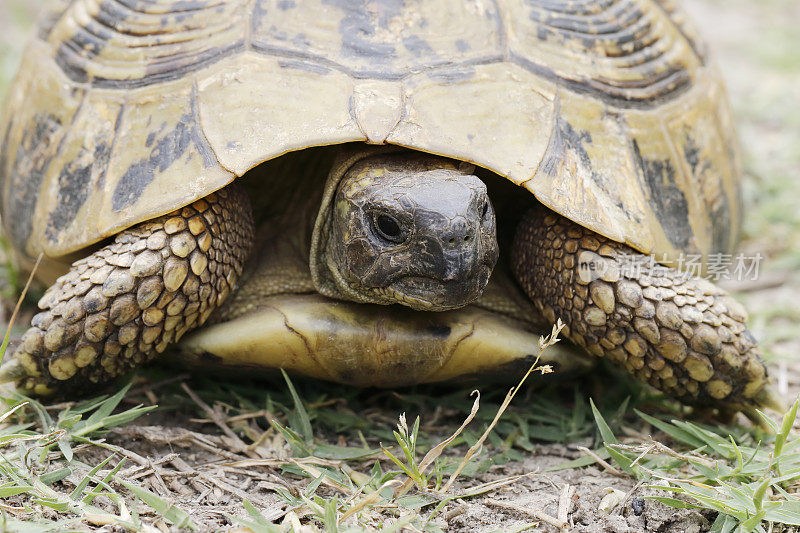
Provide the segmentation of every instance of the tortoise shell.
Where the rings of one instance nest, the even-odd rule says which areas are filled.
[[[672,0],[273,0],[76,0],[53,4],[43,16],[8,97],[0,132],[0,171],[3,223],[15,247],[31,258],[41,252],[52,258],[76,251],[139,222],[167,213],[217,190],[264,161],[308,147],[357,141],[399,145],[475,163],[520,185],[547,206],[587,228],[646,253],[672,259],[679,253],[727,252],[735,244],[740,224],[740,167],[729,110],[719,76],[708,61],[702,44]]]

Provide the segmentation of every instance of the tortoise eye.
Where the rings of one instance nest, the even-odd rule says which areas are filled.
[[[394,243],[402,242],[402,229],[398,221],[390,215],[382,213],[375,216],[373,220],[373,224],[377,234],[385,240]]]

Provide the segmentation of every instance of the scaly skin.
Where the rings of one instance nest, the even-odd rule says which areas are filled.
[[[689,404],[727,406],[737,409],[770,404],[772,400],[764,365],[754,339],[746,327],[747,314],[743,307],[724,291],[706,280],[686,277],[673,268],[663,268],[652,274],[626,279],[624,269],[631,255],[644,256],[624,245],[607,239],[562,217],[542,206],[527,211],[517,229],[512,260],[516,277],[530,298],[548,321],[564,320],[566,337],[593,355],[606,358],[622,366],[635,377]],[[594,263],[596,276],[589,276],[587,270],[578,271],[580,261]]]
[[[113,243],[74,263],[70,271],[55,282],[39,302],[40,309],[14,355],[28,376],[18,380],[17,388],[34,393],[46,393],[50,388],[90,382],[103,382],[155,357],[188,331],[203,324],[234,288],[253,243],[253,219],[247,195],[236,186],[230,186],[175,212],[140,224],[118,234]]]
[[[525,213],[518,227],[512,253],[513,272],[546,321],[565,320],[565,335],[591,354],[612,360],[643,381],[687,403],[749,410],[759,406],[775,406],[760,353],[745,325],[746,311],[723,291],[703,279],[688,279],[676,270],[664,268],[654,274],[628,278],[620,273],[622,264],[638,252],[596,234],[540,206]],[[248,197],[234,185],[180,210],[122,232],[112,244],[75,263],[71,271],[53,285],[39,303],[43,311],[35,316],[15,355],[16,365],[5,370],[7,376],[16,378],[21,390],[42,394],[52,389],[108,380],[152,358],[191,329],[201,326],[232,290],[253,243],[253,224]],[[581,262],[597,266],[593,276],[580,275]]]

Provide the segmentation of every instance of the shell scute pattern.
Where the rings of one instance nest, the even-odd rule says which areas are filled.
[[[665,96],[689,82],[692,70],[701,62],[662,10],[645,0],[612,0],[596,3],[510,0],[491,4],[382,0],[369,5],[339,0],[318,0],[300,3],[259,0],[250,14],[245,2],[193,2],[190,10],[184,2],[121,2],[117,0],[82,0],[75,3],[49,33],[49,41],[57,46],[56,62],[74,81],[100,87],[133,88],[177,79],[245,49],[337,69],[357,78],[399,79],[423,70],[511,60],[532,71],[597,93],[599,97],[628,101],[646,101]]]
[[[633,139],[633,146],[634,153],[653,207],[657,217],[664,227],[666,235],[677,249],[685,250],[690,248],[690,241],[692,237],[692,231],[688,223],[689,219],[688,204],[686,196],[676,183],[676,171],[670,158],[658,159],[650,159],[643,156],[637,140]]]
[[[70,130],[66,131],[66,138],[61,150],[53,164],[58,170],[57,185],[59,192],[49,213],[44,231],[46,239],[50,242],[59,242],[63,229],[73,223],[81,211],[88,210],[87,200],[97,198],[97,190],[104,186],[104,173],[107,168],[112,152],[116,127],[123,106],[111,102],[99,101],[90,95],[85,98]],[[82,136],[82,142],[69,142],[77,135]]]
[[[24,244],[31,233],[33,221],[28,214],[35,208],[38,197],[40,187],[57,146],[58,134],[62,127],[59,117],[46,113],[38,113],[33,116],[18,145],[10,181],[15,193],[15,202],[8,206],[7,216],[20,220],[19,224],[15,225],[11,236],[15,243]],[[34,163],[26,166],[25,161]]]
[[[74,81],[100,87],[128,89],[178,79],[187,73],[204,67],[244,47],[244,34],[241,30],[246,16],[246,4],[240,0],[213,2],[158,1],[154,2],[112,0],[84,0],[72,4],[63,18],[49,32],[48,41],[56,46],[55,62]]]
[[[0,142],[0,177],[2,181],[2,209],[4,222],[13,221],[7,227],[12,242],[17,249],[27,251],[26,246],[32,235],[42,235],[41,227],[47,218],[31,216],[41,204],[42,188],[47,184],[49,177],[61,171],[58,155],[86,93],[83,89],[69,84],[64,75],[57,71],[41,70],[37,64],[23,64],[17,82],[10,92],[7,104],[17,112],[7,117],[7,128]],[[41,52],[41,48],[34,45],[34,52]]]
[[[722,161],[734,153],[724,101],[712,110],[720,117],[713,125],[696,118],[711,111],[720,83],[706,68],[694,34],[671,0],[627,0],[577,1],[534,0],[462,1],[380,0],[366,4],[341,0],[277,1],[76,0],[64,5],[61,17],[46,16],[36,43],[28,50],[19,84],[31,89],[12,97],[2,161],[4,211],[31,187],[29,211],[20,217],[3,217],[17,246],[33,256],[41,250],[54,257],[79,249],[137,223],[177,209],[221,187],[259,163],[290,150],[355,141],[396,144],[474,162],[524,186],[548,206],[588,228],[646,252],[717,251],[734,242],[738,220],[738,167]],[[51,154],[39,180],[20,186],[12,177],[44,158],[36,151],[19,150],[22,134],[35,120],[23,108],[59,114],[57,155]],[[652,200],[671,184],[642,164],[651,161],[669,161],[675,171],[675,195],[687,198],[687,209],[665,213]],[[668,130],[668,151],[653,150],[652,132]],[[81,95],[74,107],[64,112],[63,86]],[[580,142],[550,142],[568,125]],[[61,84],[58,90],[39,82],[33,65]],[[641,149],[641,161],[633,151],[633,138]],[[82,141],[76,130],[91,132]]]
[[[702,63],[661,10],[649,2],[621,1],[591,2],[552,2],[545,0],[526,0],[521,8],[528,16],[511,23],[514,36],[510,45],[521,61],[545,76],[561,80],[577,90],[589,91],[596,97],[616,101],[621,99],[636,102],[646,102],[670,95],[688,85],[692,80],[692,72]]]
[[[195,122],[191,114],[187,113],[179,117],[178,121],[170,129],[166,129],[166,123],[161,123],[159,137],[155,137],[152,131],[145,143],[146,147],[151,149],[147,157],[137,160],[130,165],[115,186],[112,198],[112,209],[117,212],[136,202],[141,195],[143,190],[154,180],[156,172],[162,172],[185,154],[197,135]]]
[[[497,22],[499,16],[491,2],[483,6],[451,2],[404,2],[396,0],[382,0],[374,3],[367,9],[360,3],[337,0],[324,0],[296,3],[285,9],[270,9],[271,2],[261,0],[254,16],[252,48],[266,53],[301,58],[305,61],[316,62],[344,72],[355,78],[365,78],[398,80],[414,72],[465,63],[483,63],[502,58]],[[309,20],[326,20],[325,24],[309,24]]]

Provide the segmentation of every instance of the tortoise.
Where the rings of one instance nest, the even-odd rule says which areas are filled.
[[[482,2],[471,0],[253,0],[76,0],[51,4],[42,17],[8,97],[1,132],[2,221],[9,239],[27,265],[41,253],[40,277],[52,283],[1,377],[27,392],[85,391],[154,358],[176,342],[191,361],[251,369],[278,368],[358,386],[389,386],[509,372],[536,354],[538,334],[560,318],[577,359],[557,350],[552,362],[565,368],[594,356],[610,360],[648,384],[688,404],[744,410],[777,402],[742,305],[680,261],[732,252],[741,223],[740,159],[723,85],[694,29],[673,0],[541,0]],[[627,265],[648,262],[653,268],[633,272]]]

